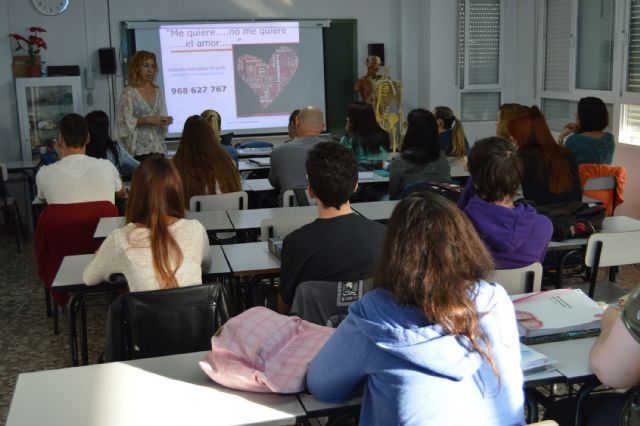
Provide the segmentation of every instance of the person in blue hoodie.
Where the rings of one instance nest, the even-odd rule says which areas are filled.
[[[513,269],[527,266],[533,263],[543,261],[553,232],[552,222],[546,217],[537,213],[534,207],[524,203],[514,204],[514,196],[521,183],[523,173],[523,163],[513,145],[506,140],[498,137],[490,137],[477,142],[472,149],[468,158],[468,166],[474,191],[474,195],[464,202],[461,207],[471,220],[493,256],[497,269]]]
[[[520,366],[519,342],[513,305],[502,286],[484,281],[494,267],[491,257],[468,218],[452,203],[439,195],[425,192],[411,194],[398,204],[389,222],[378,270],[374,278],[374,289],[349,307],[348,316],[311,362],[307,374],[307,388],[318,400],[329,402],[341,402],[359,394],[363,395],[360,416],[360,425],[524,425],[522,378]]]

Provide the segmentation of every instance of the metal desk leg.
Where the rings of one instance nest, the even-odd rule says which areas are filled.
[[[69,303],[69,331],[70,353],[71,362],[72,366],[79,366],[78,358],[77,337],[76,321],[77,323],[77,308],[81,301],[82,297],[80,293],[75,293],[71,295]]]

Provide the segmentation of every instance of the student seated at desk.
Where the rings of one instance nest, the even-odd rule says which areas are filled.
[[[640,384],[640,289],[636,289],[630,296],[621,298],[618,305],[611,305],[605,310],[601,323],[601,331],[590,353],[590,366],[601,383],[615,389],[626,389]],[[607,392],[589,395],[582,405],[581,424],[588,426],[622,424],[637,425],[638,413],[628,404],[632,398],[636,406],[640,396],[638,389],[627,394],[616,392]],[[557,420],[560,425],[571,425],[575,424],[576,398],[566,398],[551,405],[545,413],[545,419]],[[622,414],[631,414],[632,421],[628,423],[617,423]]]
[[[404,189],[411,184],[422,182],[451,182],[450,166],[445,154],[440,147],[437,122],[433,114],[429,111],[422,109],[415,109],[408,114],[407,121],[408,125],[400,154],[393,158],[390,165],[389,186],[389,195],[391,200],[399,199]]]
[[[153,155],[144,160],[134,174],[125,216],[126,225],[110,233],[98,250],[93,260],[84,268],[83,279],[87,285],[94,285],[107,280],[113,273],[123,273],[128,283],[130,291],[145,291],[202,284],[202,272],[201,265],[207,265],[210,260],[208,236],[204,228],[197,220],[185,220],[185,211],[180,178],[171,161],[159,155]]]
[[[86,148],[90,141],[88,126],[86,120],[78,114],[68,114],[60,122],[60,132],[55,148],[61,160],[51,165],[41,167],[36,176],[36,182],[38,189],[37,200],[51,204],[68,204],[98,201],[108,201],[115,204],[115,197],[124,197],[126,193],[118,171],[112,163],[105,159],[97,159],[86,155]]]
[[[527,266],[533,263],[543,261],[553,230],[551,221],[546,217],[537,213],[536,209],[526,203],[514,204],[513,199],[523,177],[523,164],[512,144],[506,140],[498,137],[491,137],[476,142],[470,152],[468,163],[475,193],[462,208],[471,220],[493,256],[497,269],[512,269]]]
[[[544,116],[537,107],[531,107],[521,112],[508,122],[508,132],[517,147],[524,164],[524,174],[522,182],[522,189],[524,198],[533,201],[538,205],[542,205],[575,201],[581,201],[582,193],[578,168],[572,153],[567,149],[557,144],[552,135]]]
[[[108,115],[103,111],[96,110],[89,113],[85,116],[85,120],[87,121],[90,135],[90,142],[87,146],[86,151],[86,155],[96,158],[107,159],[115,166],[123,177],[129,180],[140,163],[130,155],[127,150],[115,141],[111,139],[110,132],[110,124]]]
[[[223,139],[221,136],[221,117],[217,111],[208,109],[201,113],[201,116],[207,120],[211,127],[214,132],[215,140],[219,141],[222,147],[232,158],[236,165],[238,165],[238,153],[236,149],[232,145],[223,143]]]
[[[371,166],[375,169],[375,165],[381,161],[387,160],[390,148],[389,135],[378,123],[372,106],[364,102],[355,102],[349,105],[347,112],[347,121],[345,129],[349,133],[341,139],[340,143],[352,150],[356,156],[358,163],[364,163]]]
[[[308,152],[317,144],[324,140],[319,136],[324,128],[324,116],[321,110],[312,106],[307,106],[301,110],[295,119],[296,125],[296,137],[292,141],[274,148],[271,155],[269,181],[273,187],[279,190],[279,204],[282,205],[282,196],[285,190],[292,189],[305,188],[307,184],[305,172],[305,162]]]
[[[349,198],[357,186],[358,166],[353,152],[340,144],[333,142],[320,142],[310,151],[305,165],[309,181],[308,191],[310,196],[317,199],[318,219],[289,234],[284,240],[281,258],[281,280],[278,304],[278,311],[283,314],[289,313],[297,285],[306,281],[333,281],[366,279],[372,276],[374,266],[379,256],[385,229],[384,225],[369,220],[355,213],[350,207]]]
[[[195,115],[188,118],[185,123],[178,148],[173,160],[181,178],[185,204],[188,209],[190,198],[196,195],[220,194],[241,191],[240,174],[231,157],[224,151],[209,122],[203,117]]]
[[[493,267],[492,259],[471,223],[453,203],[434,193],[419,193],[410,195],[398,204],[390,220],[377,273],[374,277],[374,289],[349,307],[349,314],[311,362],[307,376],[307,387],[318,400],[330,402],[344,401],[363,392],[360,425],[524,425],[522,380],[519,345],[513,305],[502,287],[484,281]]]

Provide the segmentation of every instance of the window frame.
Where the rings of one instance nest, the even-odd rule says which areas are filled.
[[[497,93],[501,102],[504,97],[505,81],[504,73],[505,49],[505,0],[498,0],[500,9],[499,42],[498,76],[497,83],[487,84],[469,84],[469,17],[470,4],[468,0],[457,0],[456,5],[456,14],[459,16],[460,1],[464,2],[465,11],[464,28],[464,51],[463,73],[460,72],[460,66],[461,62],[460,57],[461,53],[459,48],[456,54],[456,68],[455,85],[458,91],[457,100],[457,110],[462,117],[462,99],[464,94],[475,93]],[[458,19],[456,21],[456,37],[459,45],[460,23]],[[489,119],[481,121],[465,121],[470,122],[484,123],[496,120],[494,116]]]

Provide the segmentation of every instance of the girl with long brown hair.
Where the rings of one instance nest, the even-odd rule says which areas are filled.
[[[501,105],[497,113],[496,130],[496,135],[502,138],[507,139],[511,138],[508,132],[508,125],[511,119],[513,118],[521,112],[527,109],[527,107],[516,103],[506,103]]]
[[[522,182],[523,195],[525,199],[534,201],[538,205],[575,201],[580,201],[582,197],[578,168],[575,159],[569,150],[557,144],[550,131],[544,116],[536,106],[521,112],[508,122],[508,132],[513,141],[517,144],[519,152],[524,164],[524,176]]]
[[[209,243],[205,229],[198,221],[185,219],[185,211],[180,178],[172,162],[161,156],[149,156],[137,169],[133,177],[125,217],[125,226],[114,231],[106,238],[93,259],[84,270],[83,278],[86,284],[93,285],[108,280],[112,273],[123,273],[128,283],[130,291],[137,291],[161,289],[202,284],[202,271],[201,266],[209,263]]]
[[[241,185],[239,172],[232,159],[222,147],[211,126],[206,119],[197,115],[188,118],[185,123],[179,146],[173,161],[182,179],[185,206],[188,207],[190,198],[196,195],[220,194],[241,191]]]
[[[364,390],[359,424],[373,425],[404,424],[440,425],[445,424],[523,424],[523,399],[518,336],[512,303],[502,286],[484,281],[493,268],[491,257],[470,221],[453,203],[434,193],[414,193],[402,200],[395,209],[389,223],[374,283],[375,289],[350,306],[348,316],[310,364],[307,377],[307,385],[312,394],[320,400],[334,402],[345,400]]]

